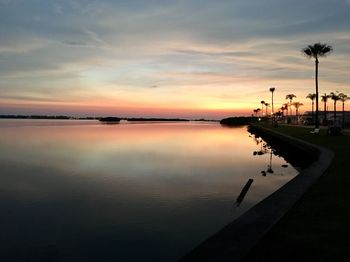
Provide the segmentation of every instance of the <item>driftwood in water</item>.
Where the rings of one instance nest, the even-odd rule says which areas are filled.
[[[241,204],[245,197],[254,180],[253,179],[249,179],[245,185],[242,189],[238,197],[237,198],[236,203],[238,207]]]

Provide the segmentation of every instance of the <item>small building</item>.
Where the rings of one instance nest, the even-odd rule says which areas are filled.
[[[312,111],[305,111],[303,115],[302,114],[303,123],[306,124],[313,124],[314,121],[312,115]],[[327,111],[326,118],[328,122],[334,122],[334,111]],[[344,121],[345,121],[345,125],[350,126],[350,111],[344,111],[345,116]],[[336,121],[341,122],[342,122],[343,116],[343,112],[341,111],[336,111]],[[319,117],[320,123],[323,123],[325,118],[325,116],[324,111],[319,111]],[[314,118],[315,116],[315,111],[314,113]]]

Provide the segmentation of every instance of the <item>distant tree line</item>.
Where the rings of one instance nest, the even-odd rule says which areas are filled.
[[[187,119],[177,118],[151,118],[135,117],[131,118],[121,117],[76,117],[60,115],[56,116],[48,115],[0,115],[0,119],[64,119],[66,120],[70,119],[75,120],[90,120],[111,121],[118,121],[122,120],[133,121],[175,121],[179,122],[184,121],[191,121]],[[211,120],[200,119],[198,120],[194,120],[197,121],[213,121]]]
[[[220,124],[221,124],[225,126],[234,126],[247,125],[253,122],[256,122],[256,118],[254,117],[231,117],[220,120]]]
[[[7,119],[76,119],[78,118],[74,118],[67,116],[61,115],[57,116],[45,115],[0,115],[0,118]],[[88,119],[86,118],[80,118],[83,119]]]

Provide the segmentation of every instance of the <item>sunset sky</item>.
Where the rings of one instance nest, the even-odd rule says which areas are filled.
[[[320,61],[320,93],[338,91],[350,95],[350,0],[219,0],[184,0],[178,1],[156,0],[104,1],[84,0],[0,0],[0,114],[60,114],[86,116],[108,115],[156,117],[219,118],[236,115],[250,115],[253,109],[260,107],[260,100],[270,101],[269,87],[275,86],[276,108],[285,103],[285,94],[294,93],[303,104],[302,111],[310,109],[310,102],[305,99],[306,94],[314,92],[314,61],[304,57],[300,50],[307,45],[321,41],[332,45],[335,52]]]

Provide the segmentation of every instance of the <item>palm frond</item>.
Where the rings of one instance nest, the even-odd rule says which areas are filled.
[[[342,93],[339,93],[338,95],[340,99],[338,100],[341,100],[343,102],[347,101],[349,98],[346,94]]]
[[[312,57],[312,52],[309,48],[306,48],[302,49],[303,54],[306,56],[310,58]]]
[[[341,98],[338,93],[331,92],[330,94],[330,98],[335,101],[337,101],[341,99]]]
[[[314,93],[310,93],[305,97],[308,98],[311,100],[315,100],[316,98],[316,94]]]
[[[327,102],[330,97],[331,99],[331,96],[326,94],[322,95],[321,96],[321,101],[323,102]]]
[[[319,57],[323,57],[327,55],[331,52],[333,51],[333,47],[330,45],[318,42],[312,45],[308,45],[307,47],[302,49],[303,54],[310,58],[312,57],[316,59]]]
[[[292,94],[287,94],[285,99],[291,99],[296,98],[296,95]]]

